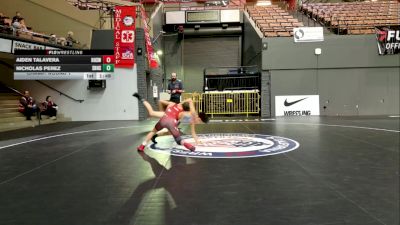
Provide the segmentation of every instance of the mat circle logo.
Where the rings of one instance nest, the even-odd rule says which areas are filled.
[[[177,144],[171,136],[157,137],[157,144],[150,144],[149,147],[152,151],[178,156],[204,158],[239,158],[258,157],[279,154],[291,151],[296,149],[299,147],[299,143],[291,139],[282,137],[258,134],[232,133],[215,133],[211,134],[199,134],[198,137],[203,143],[196,145],[196,151],[192,152]],[[189,136],[183,136],[182,139],[194,144],[194,140]]]

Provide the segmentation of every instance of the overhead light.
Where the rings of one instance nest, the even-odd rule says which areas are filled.
[[[142,55],[142,48],[137,48],[137,55]]]
[[[163,54],[163,51],[162,50],[157,50],[156,52],[158,56],[159,54],[159,56]]]

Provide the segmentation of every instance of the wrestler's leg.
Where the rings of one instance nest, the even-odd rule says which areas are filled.
[[[195,151],[195,146],[183,140],[182,140],[179,129],[178,128],[176,125],[177,124],[169,123],[168,123],[166,127],[173,136],[177,144],[182,145],[186,148],[191,151]]]
[[[138,100],[142,102],[146,109],[150,117],[154,117],[161,118],[164,114],[164,112],[160,111],[154,111],[152,107],[148,101],[141,97],[138,93],[134,93],[133,96],[137,98]]]
[[[142,144],[137,147],[137,150],[140,151],[144,151],[145,147],[147,144],[151,139],[154,134],[156,134],[156,132],[162,129],[163,129],[163,125],[165,122],[165,118],[161,118],[157,123],[153,129],[153,130],[149,132],[146,136],[145,140],[142,143]]]
[[[153,130],[149,132],[146,136],[145,140],[142,143],[142,144],[137,147],[137,150],[143,152],[145,148],[145,147],[150,140],[153,135],[157,132],[156,128],[153,128]]]

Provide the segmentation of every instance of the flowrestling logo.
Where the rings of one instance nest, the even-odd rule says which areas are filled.
[[[232,133],[215,133],[211,134],[199,134],[198,136],[202,143],[196,146],[196,150],[192,152],[177,144],[171,136],[157,137],[157,144],[150,144],[148,147],[153,151],[176,156],[206,158],[239,158],[258,157],[279,154],[291,151],[296,149],[299,147],[299,143],[291,139],[282,137],[258,134]],[[182,136],[183,140],[194,143],[194,140],[189,136]]]

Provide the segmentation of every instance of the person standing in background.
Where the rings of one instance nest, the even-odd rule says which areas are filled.
[[[177,74],[174,72],[172,72],[171,75],[171,79],[168,85],[168,87],[167,91],[170,95],[170,101],[178,104],[180,101],[181,93],[183,93],[184,92],[183,87],[183,85],[181,81],[177,79]]]

